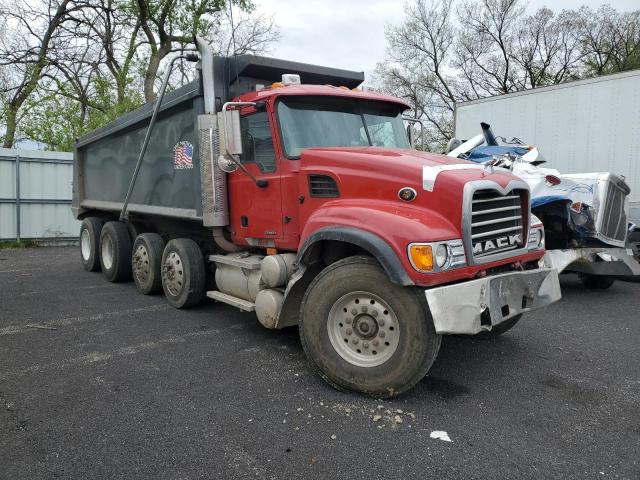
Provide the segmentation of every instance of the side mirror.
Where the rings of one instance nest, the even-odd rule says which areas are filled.
[[[411,124],[408,124],[406,128],[407,132],[407,137],[408,137],[411,148],[415,148],[415,142],[413,133],[413,129]]]
[[[226,153],[234,155],[242,155],[242,141],[241,137],[240,114],[239,110],[226,110],[223,112],[225,140]]]

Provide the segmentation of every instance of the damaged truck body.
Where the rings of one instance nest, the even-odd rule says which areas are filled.
[[[488,123],[480,123],[481,133],[466,141],[453,139],[449,142],[447,156],[467,159],[490,168],[504,169],[526,181],[530,188],[532,198],[531,205],[533,214],[542,220],[545,228],[545,264],[561,273],[575,273],[586,288],[603,290],[610,287],[617,278],[640,279],[640,264],[634,257],[632,246],[635,225],[628,221],[628,197],[630,190],[624,177],[610,172],[598,172],[563,174],[556,169],[547,167],[547,162],[535,146],[525,144],[516,137],[510,140],[495,135]]]
[[[196,38],[199,55],[189,54],[187,60],[198,60],[198,80],[172,92],[147,105],[80,139],[75,147],[73,212],[81,220],[80,255],[86,270],[101,271],[110,282],[133,278],[142,294],[164,291],[167,301],[176,308],[191,307],[207,297],[255,314],[262,325],[274,329],[298,325],[302,344],[313,368],[332,386],[381,397],[394,396],[410,388],[426,374],[436,358],[443,334],[499,335],[515,325],[523,314],[560,299],[557,271],[540,265],[545,250],[543,225],[531,214],[529,185],[509,173],[479,169],[470,162],[412,150],[401,115],[408,107],[401,99],[356,89],[364,81],[362,73],[252,56],[214,57],[205,43]]]

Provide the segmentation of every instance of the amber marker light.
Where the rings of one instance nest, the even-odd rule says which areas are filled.
[[[423,272],[429,272],[433,270],[433,260],[432,247],[429,245],[413,244],[409,246],[409,256],[412,266],[417,270]]]

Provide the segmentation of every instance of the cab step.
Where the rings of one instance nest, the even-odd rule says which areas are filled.
[[[210,298],[220,302],[225,303],[238,308],[241,310],[249,312],[255,311],[255,304],[249,301],[236,297],[229,295],[219,291],[209,291],[205,294]]]
[[[255,270],[260,269],[260,261],[262,260],[262,256],[252,255],[246,252],[241,252],[236,254],[220,255],[210,255],[209,260],[217,264],[221,264],[249,270]]]

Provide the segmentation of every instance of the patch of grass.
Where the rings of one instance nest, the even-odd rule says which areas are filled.
[[[37,242],[33,240],[23,240],[17,241],[13,240],[11,241],[0,241],[0,249],[9,249],[26,248],[30,248],[38,246]]]

